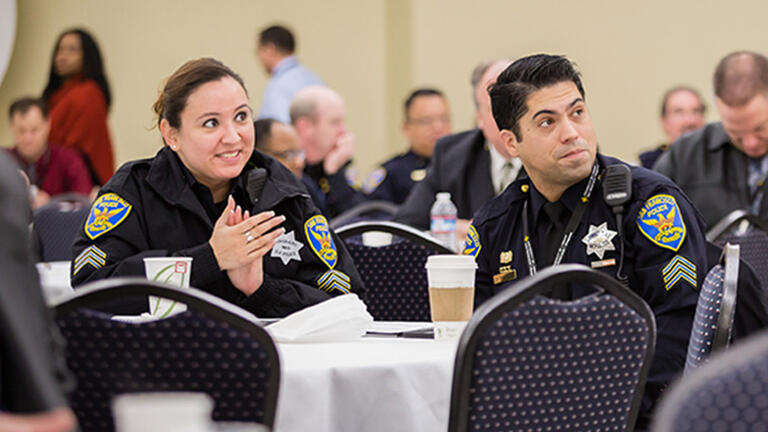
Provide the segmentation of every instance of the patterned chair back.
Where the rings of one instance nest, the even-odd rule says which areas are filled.
[[[75,376],[78,385],[70,397],[70,402],[83,431],[114,431],[110,404],[113,397],[121,393],[178,391],[205,392],[215,400],[213,420],[261,423],[271,428],[274,422],[280,371],[278,356],[274,343],[253,315],[216,297],[192,288],[184,290],[139,279],[124,278],[98,282],[77,290],[75,296],[56,307],[56,320],[67,343],[65,352],[67,364]],[[186,312],[161,320],[137,324],[112,320],[109,315],[93,310],[90,306],[119,297],[155,295],[177,300],[186,304],[188,308]]]
[[[34,211],[33,216],[33,235],[38,254],[39,261],[47,262],[54,261],[67,261],[72,259],[72,245],[77,231],[82,228],[89,211],[89,201],[87,197],[79,194],[66,194],[61,196],[54,197],[50,202]]]
[[[428,257],[435,254],[451,254],[452,252],[417,230],[399,223],[382,221],[378,222],[356,222],[339,228],[336,233],[344,241],[367,288],[367,302],[368,310],[375,320],[392,321],[431,321],[425,264]],[[392,234],[392,244],[381,246],[366,246],[361,239],[361,235],[368,232],[383,232]]]
[[[715,356],[708,362],[681,379],[670,387],[656,412],[654,425],[651,430],[655,432],[711,432],[734,431],[768,431],[768,331],[762,331],[737,345]]]
[[[734,319],[737,290],[739,258],[739,245],[726,244],[724,248],[724,257],[725,265],[719,264],[714,266],[707,274],[699,294],[694,321],[689,342],[685,368],[685,374],[689,374],[703,363],[707,361],[710,355],[720,349],[727,347],[730,341]]]
[[[476,310],[461,337],[455,364],[451,401],[449,432],[462,431],[618,431],[633,430],[655,345],[655,320],[649,307],[635,294],[608,276],[581,265],[569,264],[548,268],[509,287]],[[568,283],[596,286],[596,293],[568,302],[542,297],[552,286]]]
[[[707,239],[721,247],[727,243],[740,245],[740,257],[754,269],[766,299],[768,296],[768,221],[742,210],[736,210],[725,217],[707,232]]]

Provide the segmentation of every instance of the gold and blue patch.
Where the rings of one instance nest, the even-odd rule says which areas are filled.
[[[97,246],[91,245],[80,253],[73,261],[73,275],[75,275],[83,268],[87,265],[94,267],[94,269],[99,269],[106,265],[107,254],[99,248]]]
[[[675,200],[671,195],[659,194],[648,199],[644,204],[638,214],[637,221],[637,225],[641,232],[653,243],[663,248],[669,249],[675,252],[679,250],[686,236],[686,227],[683,221],[680,210]]]
[[[384,181],[387,175],[386,168],[380,167],[373,171],[366,177],[365,181],[362,186],[363,193],[369,194],[376,190],[380,184]]]
[[[324,263],[332,270],[337,262],[338,255],[330,230],[328,222],[324,216],[320,215],[315,215],[307,220],[304,225],[305,235],[310,247],[319,258]]]
[[[92,240],[110,231],[124,221],[130,213],[132,206],[126,201],[115,193],[108,193],[100,196],[92,206],[84,228],[86,235]]]
[[[662,270],[662,275],[665,288],[668,291],[680,281],[685,281],[691,284],[694,288],[697,287],[696,267],[694,263],[687,259],[679,255],[675,255],[670,261]]]
[[[351,291],[351,284],[349,276],[338,270],[331,269],[327,271],[317,280],[317,284],[320,290],[330,293],[337,291],[344,294],[349,294]]]
[[[464,255],[470,255],[476,258],[480,251],[482,247],[480,241],[479,236],[476,229],[473,225],[469,225],[467,236],[465,240],[463,252]]]

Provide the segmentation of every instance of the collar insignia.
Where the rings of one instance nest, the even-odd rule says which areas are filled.
[[[132,207],[129,203],[115,193],[107,193],[99,197],[92,206],[84,228],[86,235],[92,240],[108,232],[113,229],[126,219],[130,212]]]

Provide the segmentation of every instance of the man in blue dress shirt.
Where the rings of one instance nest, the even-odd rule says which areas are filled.
[[[312,85],[320,85],[324,82],[315,74],[300,63],[294,55],[295,47],[295,39],[292,33],[287,28],[280,26],[270,26],[262,31],[259,35],[256,51],[257,56],[271,77],[265,89],[262,103],[258,118],[271,118],[286,123],[290,123],[289,112],[290,103],[297,92],[305,87]]]

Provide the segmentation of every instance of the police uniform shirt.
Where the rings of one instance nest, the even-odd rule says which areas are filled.
[[[333,174],[329,175],[325,172],[322,162],[318,164],[305,166],[304,173],[307,177],[307,180],[314,182],[317,186],[316,190],[320,190],[324,196],[326,208],[324,211],[328,217],[332,218],[347,210],[352,208],[366,200],[364,194],[360,191],[358,182],[349,170],[350,162]],[[307,189],[312,189],[308,185]]]
[[[382,200],[392,202],[399,205],[403,203],[414,186],[426,177],[426,169],[429,163],[429,158],[417,155],[412,150],[397,156],[383,163],[381,167],[370,173],[363,185],[363,191],[370,200]]]
[[[330,229],[324,216],[320,215],[298,179],[279,163],[268,156],[255,152],[240,176],[234,180],[231,192],[235,201],[252,215],[268,210],[287,217],[282,226],[286,231],[263,259],[264,280],[260,288],[248,297],[232,285],[225,272],[220,269],[209,243],[214,224],[220,214],[221,203],[215,204],[186,169],[174,152],[164,146],[153,159],[140,160],[125,164],[102,189],[73,245],[72,283],[75,287],[94,280],[119,276],[144,276],[143,258],[155,256],[187,256],[193,258],[190,285],[221,297],[263,317],[280,317],[339,294],[353,292],[364,298],[364,285],[344,245]],[[248,172],[256,167],[264,167],[269,172],[260,199],[252,203],[245,187]]]
[[[623,238],[625,249],[623,274],[628,276],[630,287],[648,303],[655,314],[657,327],[657,344],[641,413],[647,415],[652,405],[668,382],[683,368],[698,295],[698,289],[707,272],[706,247],[703,220],[678,187],[665,177],[640,167],[630,167],[633,179],[631,201],[624,205]],[[530,274],[524,248],[523,215],[524,202],[528,199],[530,236],[539,270],[551,264],[541,257],[544,246],[541,241],[548,226],[551,222],[541,209],[547,201],[526,178],[515,182],[499,196],[484,205],[476,214],[465,244],[465,253],[475,255],[478,268],[476,275],[476,306],[493,296],[508,282],[518,280]],[[601,182],[599,177],[582,218],[564,254],[562,262],[584,264],[615,277],[620,251],[615,217],[610,207],[604,202]],[[580,201],[588,178],[566,190],[560,200],[571,215]],[[607,165],[622,163],[616,159],[598,155],[600,173]],[[571,293],[575,299],[592,291],[585,288],[571,287]]]

